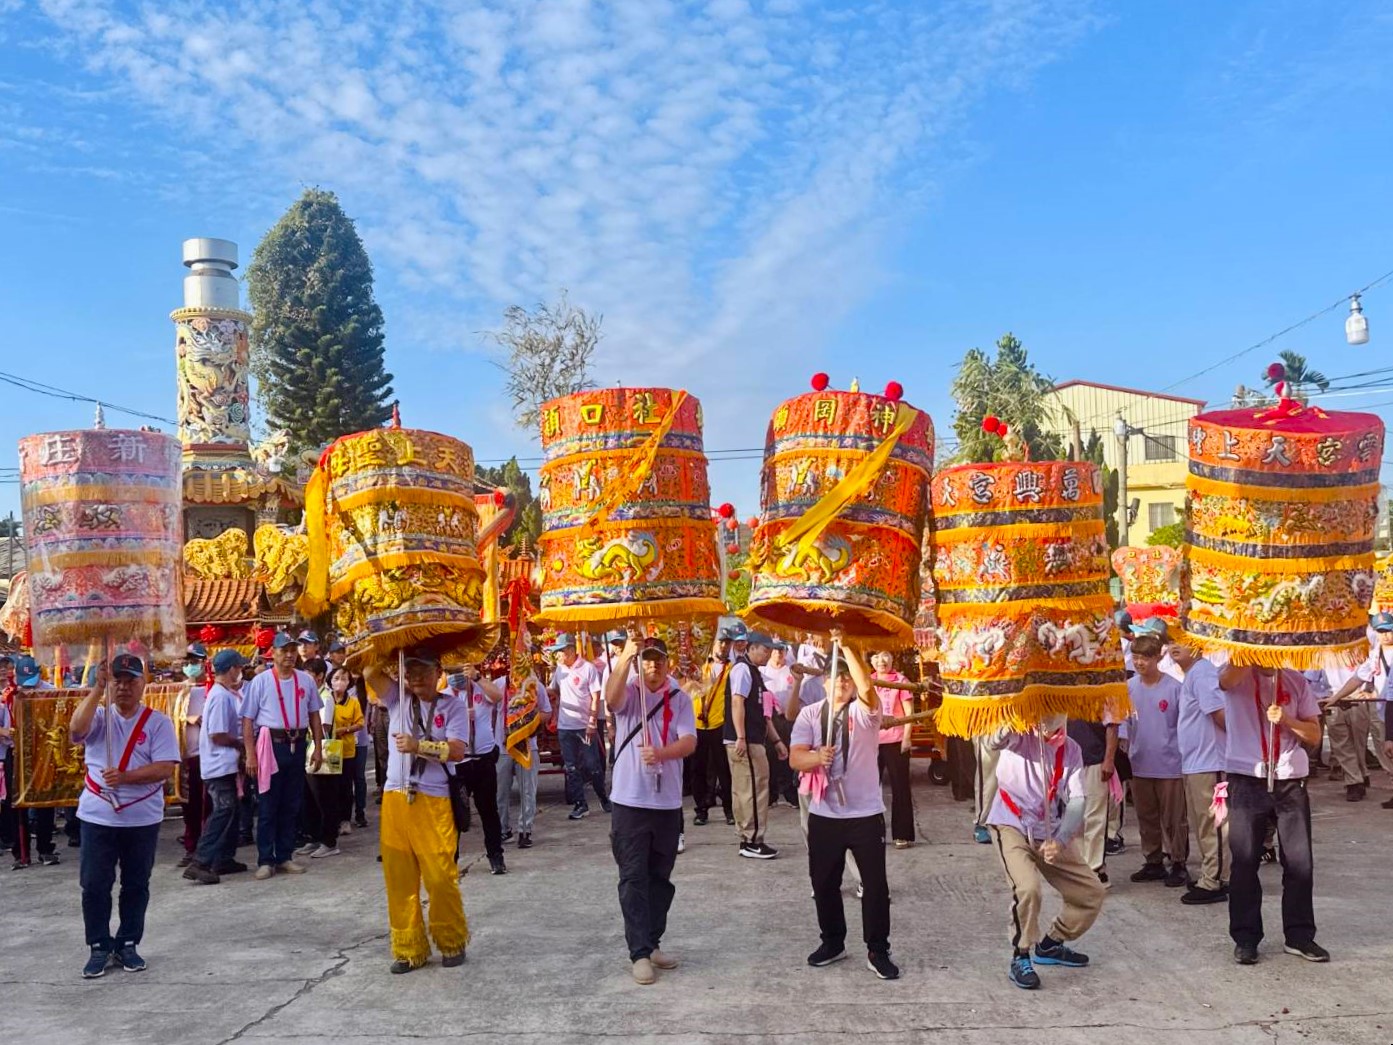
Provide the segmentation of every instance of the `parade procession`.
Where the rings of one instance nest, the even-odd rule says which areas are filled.
[[[582,389],[539,403],[536,548],[504,541],[519,511],[515,490],[480,479],[467,426],[452,434],[412,428],[408,401],[382,426],[345,434],[297,459],[250,440],[248,331],[229,241],[186,241],[185,305],[174,312],[178,434],[94,425],[32,434],[17,445],[26,569],[14,577],[3,611],[4,836],[16,871],[32,877],[77,849],[72,918],[51,927],[47,947],[77,955],[79,906],[86,961],[62,959],[86,980],[174,961],[146,920],[176,889],[201,889],[232,920],[245,889],[327,890],[350,861],[379,862],[382,891],[354,917],[376,925],[382,973],[463,967],[481,922],[472,907],[500,875],[517,879],[510,903],[545,907],[557,898],[528,890],[529,861],[596,818],[606,820],[614,893],[569,898],[637,985],[649,986],[700,960],[670,930],[694,883],[681,870],[690,845],[725,854],[725,890],[758,890],[761,861],[806,862],[810,899],[769,893],[789,931],[775,952],[808,944],[807,967],[852,963],[886,982],[928,942],[892,929],[892,893],[932,896],[943,868],[903,862],[925,825],[991,852],[997,923],[977,926],[1009,984],[1031,991],[1088,975],[1084,940],[1110,935],[1109,907],[1156,882],[1183,908],[1224,908],[1234,963],[1332,959],[1317,937],[1311,777],[1328,756],[1350,802],[1365,798],[1369,760],[1390,767],[1389,650],[1393,650],[1393,572],[1374,556],[1385,430],[1378,416],[1309,404],[1276,371],[1273,401],[1189,417],[1182,541],[1139,548],[1110,540],[1106,468],[1073,447],[1038,460],[1013,420],[984,416],[975,460],[940,453],[932,420],[896,379],[874,392],[815,373],[808,389],[770,403],[755,515],[712,500],[700,398],[687,390],[645,385]],[[1262,868],[1280,861],[1280,927],[1264,924]],[[1134,844],[1136,870],[1118,878],[1108,865]],[[951,780],[960,808],[923,794]],[[5,903],[23,903],[23,876],[13,876]]]

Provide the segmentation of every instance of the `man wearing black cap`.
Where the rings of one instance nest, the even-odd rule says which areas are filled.
[[[186,868],[192,864],[202,831],[205,815],[205,801],[200,754],[200,737],[202,716],[207,689],[204,683],[208,655],[205,645],[196,642],[188,646],[182,673],[188,687],[183,767],[186,799],[182,806],[184,833],[181,839],[186,853],[177,866]]]
[[[147,965],[135,948],[142,940],[149,897],[149,881],[164,812],[164,785],[179,767],[179,749],[175,730],[170,718],[142,704],[146,670],[140,658],[128,653],[119,655],[98,669],[94,685],[75,710],[69,724],[70,741],[85,744],[86,783],[79,799],[78,814],[83,823],[80,868],[83,914],[90,955],[82,973],[85,978],[100,978],[113,961],[129,972],[142,971]],[[114,938],[110,932],[111,896],[120,866],[119,924]],[[102,703],[108,684],[112,690],[111,715]]]
[[[702,694],[695,707],[697,732],[697,745],[693,755],[692,790],[695,809],[694,824],[701,827],[708,823],[709,811],[719,800],[729,826],[735,823],[732,804],[730,765],[724,746],[724,728],[727,716],[727,685],[731,664],[730,655],[735,633],[731,628],[723,628],[713,645],[712,652],[702,670]]]
[[[281,633],[273,640],[273,666],[244,685],[241,711],[243,739],[248,775],[257,779],[262,748],[258,749],[258,736],[267,738],[276,767],[268,783],[258,784],[259,798],[257,833],[258,859],[257,880],[267,880],[277,871],[293,874],[305,873],[305,867],[293,861],[298,821],[305,790],[307,741],[312,736],[314,745],[311,757],[316,770],[323,761],[322,701],[313,678],[308,673],[295,668],[296,642],[289,634]]]
[[[375,667],[364,672],[367,684],[389,713],[393,746],[382,809],[380,843],[390,925],[393,974],[406,974],[426,964],[431,952],[419,896],[423,883],[429,897],[429,931],[447,968],[463,965],[469,933],[460,895],[454,854],[458,837],[451,806],[448,764],[462,759],[467,752],[468,709],[464,703],[438,690],[440,659],[429,647],[413,647],[404,652],[404,687]]]
[[[247,870],[246,865],[235,860],[238,831],[237,780],[241,741],[239,708],[245,658],[235,649],[223,649],[213,657],[214,683],[208,690],[202,710],[202,728],[199,741],[199,754],[211,811],[208,821],[201,834],[193,859],[184,872],[184,877],[202,884],[218,884],[221,874]]]
[[[759,669],[768,663],[774,640],[764,633],[750,632],[746,637],[747,651],[734,662],[727,680],[727,716],[725,724],[724,741],[730,764],[734,809],[740,833],[740,856],[756,859],[773,859],[778,851],[764,842],[769,798],[769,768],[765,745],[767,731],[763,700],[764,686]],[[775,740],[776,758],[787,759],[789,750],[781,740]]]

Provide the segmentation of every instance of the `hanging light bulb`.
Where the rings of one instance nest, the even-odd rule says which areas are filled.
[[[1367,343],[1369,339],[1367,319],[1363,315],[1359,294],[1351,295],[1350,304],[1350,313],[1345,324],[1345,331],[1347,343],[1351,345],[1361,345]]]

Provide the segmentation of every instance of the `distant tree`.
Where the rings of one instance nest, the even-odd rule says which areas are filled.
[[[518,305],[511,306],[504,312],[504,326],[500,330],[484,332],[484,336],[504,350],[503,357],[493,363],[507,375],[506,387],[518,426],[528,429],[537,423],[541,405],[550,399],[595,387],[590,375],[591,360],[601,336],[602,317],[570,304],[564,289],[554,304],[539,303],[530,311]]]
[[[1045,460],[1062,458],[1064,449],[1063,440],[1056,434],[1044,430],[1050,418],[1050,405],[1046,398],[1053,390],[1053,382],[1042,374],[1030,363],[1026,349],[1014,335],[1007,333],[997,341],[995,358],[978,348],[971,348],[965,355],[950,389],[958,407],[953,424],[959,443],[957,458],[962,461],[991,461],[1001,456],[1003,447],[1000,439],[983,431],[982,422],[989,415],[997,417],[1023,440],[1033,459]]]
[[[1287,382],[1289,397],[1304,402],[1314,392],[1326,392],[1331,382],[1323,373],[1310,367],[1305,356],[1290,350],[1283,350],[1278,353],[1280,364],[1273,364],[1264,372],[1264,380],[1269,388],[1274,388],[1279,381]]]
[[[1118,519],[1119,477],[1116,469],[1109,468],[1104,462],[1104,449],[1103,436],[1095,429],[1091,429],[1089,437],[1083,446],[1083,459],[1098,465],[1101,471],[1103,483],[1103,507],[1106,537],[1110,550],[1116,551],[1120,544],[1120,534]]]
[[[392,375],[384,370],[383,316],[373,297],[373,268],[352,220],[344,213],[334,193],[315,188],[307,189],[258,244],[247,272],[249,298],[254,314],[251,333],[252,367],[269,431],[285,431],[292,454],[317,448],[340,436],[383,425],[391,415]]]
[[[516,516],[499,541],[500,547],[515,544],[525,535],[529,549],[535,549],[542,530],[542,516],[541,509],[532,492],[530,477],[519,466],[515,456],[500,466],[476,466],[476,480],[512,491],[516,504]]]
[[[1151,546],[1166,546],[1178,548],[1183,544],[1185,533],[1185,524],[1180,521],[1157,528],[1146,538],[1146,543]]]
[[[727,556],[727,573],[739,572],[733,577],[728,576],[725,589],[725,601],[728,608],[732,613],[737,613],[746,608],[751,592],[752,579],[749,570],[745,568],[748,561],[748,555],[745,551]]]

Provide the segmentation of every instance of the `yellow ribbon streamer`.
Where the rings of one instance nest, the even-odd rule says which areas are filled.
[[[607,489],[598,500],[587,525],[598,525],[607,521],[612,511],[635,498],[651,471],[662,442],[675,422],[679,409],[689,394],[684,389],[674,392],[670,409],[647,439],[628,456],[620,468],[620,478]]]
[[[329,606],[328,587],[329,557],[326,528],[328,477],[323,465],[315,469],[306,487],[305,506],[305,522],[309,554],[307,575],[304,590],[297,602],[297,608],[304,617],[311,618],[323,613]]]

